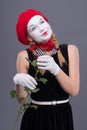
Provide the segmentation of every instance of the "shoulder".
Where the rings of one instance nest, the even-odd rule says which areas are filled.
[[[78,47],[74,44],[60,44],[59,47],[61,48],[65,48],[69,50],[71,49],[75,49],[78,50]]]
[[[21,59],[21,60],[27,57],[28,59],[28,55],[26,50],[23,50],[19,52],[17,56],[17,59]]]
[[[77,50],[78,52],[78,47],[74,44],[68,44],[68,50]]]
[[[19,52],[17,56],[16,67],[17,65],[17,70],[20,71],[24,71],[28,69],[29,67],[29,62],[27,62],[26,58],[28,58],[28,55],[26,50],[23,50]]]
[[[75,54],[79,52],[78,47],[76,45],[72,44],[68,44],[68,53],[71,54]]]
[[[22,57],[27,55],[27,51],[25,50],[23,50],[18,53],[18,57]]]
[[[69,62],[71,60],[77,58],[75,59],[79,59],[79,52],[78,47],[74,44],[62,44],[59,46],[61,51],[63,55],[67,62],[68,61]]]
[[[77,46],[73,44],[68,44],[68,52],[69,60],[76,59],[74,58],[78,59],[79,57],[79,51]]]

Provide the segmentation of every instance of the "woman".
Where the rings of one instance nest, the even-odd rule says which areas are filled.
[[[18,54],[16,67],[17,67],[17,73],[14,77],[13,79],[16,86],[16,90],[18,94],[25,98],[21,101],[18,97],[18,101],[22,104],[26,103],[28,93],[24,88],[26,85],[29,89],[34,90],[35,88],[39,88],[39,91],[30,94],[31,98],[31,104],[38,105],[37,109],[30,107],[24,113],[21,125],[21,130],[74,130],[73,126],[73,122],[71,106],[69,102],[69,96],[75,96],[78,94],[79,90],[79,59],[78,48],[74,45],[70,44],[70,45],[65,44],[59,45],[47,18],[39,11],[33,9],[29,9],[24,12],[21,13],[19,17],[17,22],[16,29],[18,39],[22,44],[27,45],[28,45],[28,49],[24,50],[23,50]],[[45,84],[40,81],[36,81],[34,77],[35,73],[35,70],[33,66],[26,59],[26,58],[30,60],[31,61],[36,60],[38,69],[39,71],[37,76],[43,78],[43,77],[47,79],[47,81]]]

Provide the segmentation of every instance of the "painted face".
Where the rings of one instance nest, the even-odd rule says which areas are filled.
[[[29,21],[27,25],[27,30],[29,34],[32,38],[34,40],[38,43],[46,42],[47,41],[51,38],[52,34],[52,30],[50,25],[48,23],[42,16],[36,15],[37,16],[33,16]]]

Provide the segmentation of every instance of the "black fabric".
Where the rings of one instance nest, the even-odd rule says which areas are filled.
[[[38,105],[38,107],[35,111],[35,108],[28,108],[25,112],[22,121],[21,126],[21,130],[74,130],[73,125],[72,111],[70,103],[68,102],[69,103],[61,104],[52,106],[46,105],[48,106],[44,106]],[[37,86],[40,90],[39,91],[35,93],[31,93],[31,98],[37,101],[46,101],[59,100],[63,100],[69,98],[69,94],[64,91],[54,76],[47,71],[46,71],[43,77],[40,73],[39,72],[38,77],[42,77],[46,78],[47,79],[47,83],[44,85],[41,81],[40,83],[39,81]],[[61,44],[60,47],[61,51],[67,62],[67,65],[65,62],[61,68],[68,76],[68,50],[67,52],[68,45],[66,44]],[[28,48],[27,51],[27,52],[31,61],[32,61],[36,58],[34,56]],[[33,76],[34,76],[35,72],[34,68],[30,65],[29,72],[27,72]],[[56,53],[53,57],[56,63],[60,66],[57,54]]]

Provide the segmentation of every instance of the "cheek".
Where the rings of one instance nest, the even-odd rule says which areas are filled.
[[[33,39],[34,38],[37,36],[37,33],[33,32],[35,33],[31,33],[30,35]]]
[[[49,24],[48,26],[49,30],[51,30],[51,26]]]
[[[33,33],[31,36],[33,40],[37,41],[38,37],[39,39],[40,37],[38,33]]]
[[[45,23],[44,26],[48,28],[50,28],[50,25],[47,23]]]

